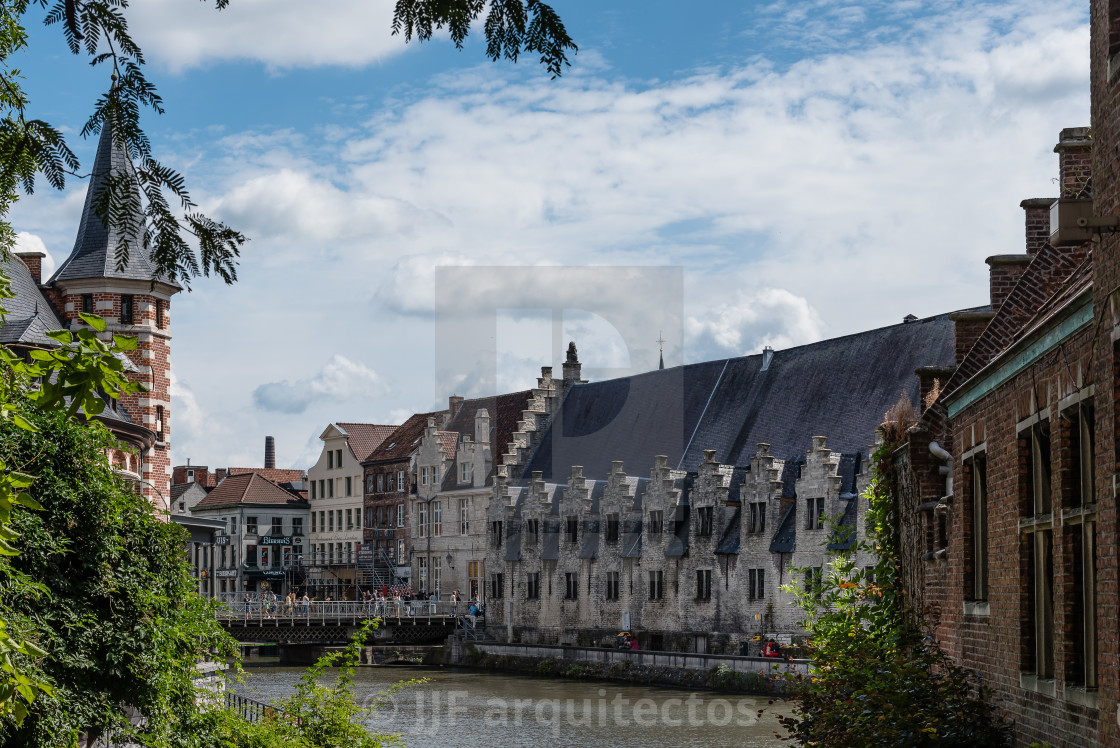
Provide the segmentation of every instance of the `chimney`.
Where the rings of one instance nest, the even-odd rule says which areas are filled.
[[[770,366],[774,353],[774,349],[768,345],[763,348],[763,356],[760,371],[764,372],[768,370]]]
[[[449,409],[449,420],[454,419],[464,400],[462,396],[452,395],[448,397]]]
[[[220,468],[215,470],[215,476],[214,485],[216,485],[222,481],[227,475],[227,469],[223,468]]]
[[[1060,133],[1059,141],[1054,150],[1059,156],[1061,198],[1089,197],[1087,193],[1090,186],[1091,168],[1091,152],[1092,142],[1088,127],[1064,128]]]
[[[985,261],[990,267],[990,306],[993,311],[997,311],[1012,290],[1020,277],[1034,259],[1032,254],[1008,254],[988,257]]]
[[[995,310],[987,310],[954,312],[949,315],[950,321],[954,322],[954,345],[955,351],[954,364],[959,365],[984,331],[989,323],[995,315]]]
[[[1050,221],[1049,214],[1054,198],[1028,198],[1019,203],[1025,212],[1025,225],[1026,243],[1025,250],[1027,254],[1033,256],[1049,241],[1050,233]]]
[[[265,436],[265,448],[264,467],[267,469],[271,469],[275,468],[275,445],[273,436]]]
[[[41,285],[42,281],[42,261],[46,256],[44,253],[35,251],[29,251],[25,252],[17,252],[13,253],[22,260],[27,267],[36,285]]]
[[[490,419],[487,409],[481,408],[476,411],[474,429],[474,439],[476,443],[483,444],[489,444],[490,440]]]

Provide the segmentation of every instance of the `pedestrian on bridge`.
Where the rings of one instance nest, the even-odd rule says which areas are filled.
[[[453,617],[457,614],[457,606],[460,600],[460,595],[458,590],[454,590],[451,597],[451,611]]]

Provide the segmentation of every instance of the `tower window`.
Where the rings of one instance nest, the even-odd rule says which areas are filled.
[[[164,409],[162,405],[156,405],[156,421],[155,428],[159,440],[163,442],[164,434]]]
[[[94,310],[93,305],[93,294],[83,294],[81,297],[82,313],[89,314],[93,314]]]
[[[121,324],[134,324],[134,297],[131,295],[121,295],[121,311],[120,318]]]
[[[155,311],[157,328],[164,328],[164,301],[156,299],[155,304]]]

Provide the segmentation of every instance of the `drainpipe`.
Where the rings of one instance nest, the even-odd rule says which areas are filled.
[[[952,456],[948,451],[943,448],[935,441],[929,443],[929,451],[936,457],[943,461],[945,464],[939,467],[939,474],[945,476],[945,496],[950,498],[953,494]]]

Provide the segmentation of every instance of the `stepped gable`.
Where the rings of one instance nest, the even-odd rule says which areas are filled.
[[[867,445],[873,443],[882,415],[904,392],[916,403],[920,384],[915,369],[954,363],[953,326],[946,314],[774,352],[766,371],[762,371],[763,354],[687,365],[618,379],[573,385],[521,476],[540,470],[547,481],[566,475],[569,465],[583,465],[587,478],[606,478],[612,459],[633,466],[653,465],[655,455],[668,454],[670,467],[693,470],[704,458],[703,449],[715,449],[715,461],[736,466],[749,464],[757,442],[768,442],[775,457],[796,462],[803,459],[814,435],[827,434],[833,450],[849,455],[866,454]]]
[[[132,161],[122,143],[114,143],[111,124],[105,122],[101,130],[76,241],[70,256],[58,267],[50,282],[95,278],[123,278],[137,280],[154,280],[181,289],[179,284],[165,277],[156,277],[149,252],[144,245],[144,216],[142,212],[134,212],[127,226],[108,228],[96,213],[93,206],[96,199],[108,186],[110,176],[126,174],[130,177],[131,193],[137,207],[141,206],[141,193]],[[129,248],[127,261],[122,269],[117,268],[117,251],[126,241]]]
[[[195,509],[234,506],[242,504],[275,505],[288,505],[307,506],[306,500],[263,477],[257,472],[228,476],[196,505]]]
[[[45,333],[62,329],[62,324],[41,291],[26,264],[13,254],[8,261],[3,263],[4,274],[8,276],[14,297],[0,301],[0,306],[7,310],[0,332],[0,344],[56,347],[59,343],[48,337]]]
[[[396,425],[383,425],[364,423],[342,422],[333,423],[347,435],[351,450],[358,460],[362,461],[378,447],[397,427]]]
[[[490,420],[490,429],[491,469],[486,479],[486,485],[492,485],[495,467],[501,463],[501,459],[511,441],[524,412],[529,406],[529,401],[534,393],[530,390],[489,397],[465,400],[459,406],[453,418],[443,429],[447,432],[453,432],[473,438],[474,434],[476,414],[481,410],[486,410]]]

